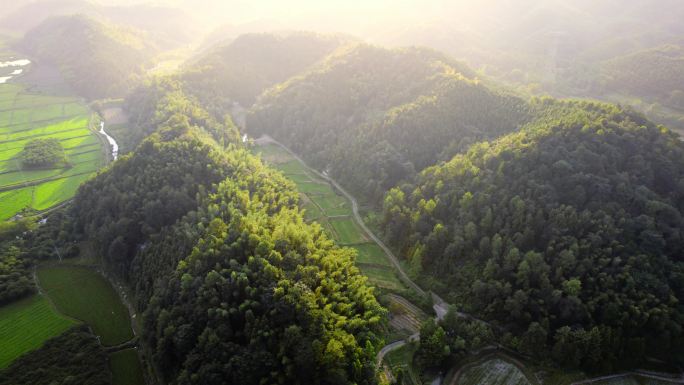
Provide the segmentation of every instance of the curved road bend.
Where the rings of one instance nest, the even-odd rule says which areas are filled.
[[[392,351],[400,348],[404,346],[408,343],[420,340],[420,333],[415,333],[403,340],[396,341],[384,346],[377,354],[376,363],[376,368],[382,368],[384,358],[388,353]],[[388,373],[391,375],[391,372]]]

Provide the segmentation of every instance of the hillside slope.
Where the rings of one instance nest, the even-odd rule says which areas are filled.
[[[188,65],[182,77],[189,86],[190,90],[199,97],[208,108],[212,106],[229,105],[235,100],[245,107],[251,106],[257,97],[266,89],[303,71],[329,54],[335,49],[349,41],[346,37],[331,35],[320,35],[312,33],[295,32],[279,34],[244,34],[229,43],[210,50],[207,54]]]
[[[141,77],[146,62],[153,53],[153,49],[145,43],[144,36],[140,31],[108,24],[86,16],[77,15],[57,17],[48,19],[27,33],[18,44],[18,49],[31,55],[36,59],[52,63],[59,68],[67,82],[81,95],[89,99],[123,96]]]
[[[276,86],[264,94],[248,115],[247,130],[254,135],[268,134],[284,143],[320,169],[325,170],[362,196],[379,199],[387,189],[425,167],[448,158],[477,140],[494,137],[515,130],[527,119],[526,104],[521,98],[494,89],[478,80],[470,69],[435,51],[417,48],[391,50],[360,44],[336,52],[324,61],[305,73]]]
[[[33,0],[25,2],[21,1],[5,13],[0,13],[0,29],[16,34],[24,34],[50,18],[80,14],[128,27],[146,31],[148,43],[167,49],[171,49],[194,42],[201,33],[201,29],[196,20],[181,10],[176,8],[147,4],[117,5],[106,5],[86,0]]]
[[[684,111],[684,47],[673,45],[667,45],[648,50],[640,51],[606,61],[602,66],[602,71],[607,92],[622,92],[647,97],[658,100],[671,107]]]

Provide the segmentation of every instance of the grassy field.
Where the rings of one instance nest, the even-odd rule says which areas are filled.
[[[365,244],[356,245],[355,247],[358,253],[357,258],[357,264],[364,265],[373,265],[387,267],[391,267],[389,260],[386,257],[383,250],[376,244],[372,243],[363,243]]]
[[[40,295],[35,295],[29,298],[18,301],[0,308],[0,369],[6,367],[15,359],[23,354],[40,347],[46,340],[59,335],[75,324],[75,322],[60,315],[54,310],[47,299]]]
[[[103,345],[116,345],[128,341],[133,337],[128,310],[123,304],[114,289],[105,278],[95,271],[86,267],[74,266],[41,267],[37,273],[41,286],[61,313],[83,321],[92,327],[95,334],[99,336]]]
[[[105,160],[101,142],[95,133],[90,129],[91,113],[87,106],[77,98],[69,96],[48,95],[34,91],[36,85],[24,83],[31,73],[31,66],[22,69],[29,72],[12,79],[10,83],[0,83],[0,220],[7,220],[24,209],[44,210],[71,198],[80,184],[87,179],[103,165]],[[20,154],[27,142],[38,138],[53,138],[59,140],[64,150],[67,162],[47,169],[28,169],[21,164]],[[0,60],[11,55],[0,42]]]
[[[269,144],[255,147],[255,152],[260,153],[263,160],[280,170],[297,185],[301,197],[300,201],[305,212],[305,220],[310,221],[317,221],[336,242],[341,245],[346,245],[358,251],[357,265],[368,278],[370,283],[380,288],[401,291],[404,287],[396,276],[383,251],[376,244],[369,240],[353,219],[351,204],[342,196],[337,193],[329,183],[309,171],[306,167],[277,145]]]
[[[329,220],[337,236],[336,237],[341,245],[362,243],[369,242],[365,235],[358,227],[354,220],[350,217],[346,217],[342,218],[337,218]]]
[[[530,383],[521,370],[514,365],[501,359],[496,358],[488,360],[465,370],[461,375],[458,381],[457,385],[530,385]]]
[[[142,372],[142,369],[136,349],[127,349],[109,354],[110,364],[110,368],[112,372],[112,385],[144,385],[145,383]]]

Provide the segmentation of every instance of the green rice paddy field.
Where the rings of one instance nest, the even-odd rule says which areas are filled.
[[[41,295],[35,295],[28,298],[0,307],[0,354],[0,369],[7,367],[12,361],[23,354],[40,347],[47,340],[61,334],[77,323],[57,313],[46,298]]]
[[[306,167],[284,150],[275,144],[266,144],[255,148],[255,152],[260,153],[263,160],[281,171],[296,184],[300,194],[300,200],[305,211],[305,220],[318,222],[328,234],[332,238],[340,245],[348,246],[357,250],[357,259],[356,263],[364,275],[368,277],[370,283],[380,288],[399,291],[405,288],[397,277],[392,267],[380,247],[367,237],[353,219],[351,204],[342,196],[336,193],[332,186],[324,180],[309,171]]]
[[[133,338],[128,309],[124,306],[115,290],[104,277],[92,269],[85,267],[63,265],[65,266],[44,267],[40,268],[37,273],[40,284],[60,312],[69,316],[83,321],[92,327],[95,334],[99,336],[103,345],[110,346],[120,344]]]
[[[80,184],[92,176],[105,162],[102,145],[95,133],[90,128],[91,113],[85,105],[76,98],[43,95],[29,92],[24,85],[16,83],[0,84],[0,220],[7,220],[24,209],[44,210],[71,198]],[[27,169],[22,166],[19,156],[25,144],[35,138],[54,138],[59,140],[65,151],[69,167],[63,165],[47,169]]]

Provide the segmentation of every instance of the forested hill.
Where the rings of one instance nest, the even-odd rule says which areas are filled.
[[[82,15],[52,17],[28,32],[18,44],[18,49],[31,55],[37,60],[52,63],[58,67],[68,83],[81,95],[89,99],[124,96],[134,84],[140,81],[146,62],[154,53],[154,49],[145,42],[145,36],[141,31],[111,24]]]
[[[4,7],[0,12],[0,30],[23,34],[34,28],[49,18],[54,17],[79,14],[104,20],[108,22],[146,31],[146,41],[163,48],[170,49],[193,42],[202,29],[194,18],[181,10],[176,8],[159,5],[149,4],[109,5],[87,0],[20,0],[12,2],[13,7]]]
[[[125,100],[124,108],[131,119],[127,134],[122,136],[123,146],[132,149],[148,135],[155,131],[168,114],[156,115],[158,110],[168,111],[180,110],[196,125],[214,133],[221,129],[217,126],[230,119],[236,101],[247,108],[266,89],[303,71],[349,40],[345,37],[322,35],[311,33],[289,33],[285,34],[253,34],[243,35],[226,45],[218,47],[191,63],[187,64],[178,75],[148,79],[134,89]],[[228,143],[237,139],[231,133],[231,137],[217,138],[218,142]],[[171,110],[163,106],[175,105]],[[226,122],[227,126],[232,126],[232,122]]]
[[[268,134],[286,144],[320,169],[327,169],[346,186],[370,200],[379,200],[386,190],[425,167],[449,158],[473,142],[514,131],[528,119],[526,102],[518,97],[496,90],[477,79],[473,72],[465,66],[435,51],[418,48],[390,50],[363,44],[358,44],[338,51],[305,73],[272,88],[263,95],[247,116],[247,129],[253,135]]]
[[[213,49],[187,66],[186,70],[182,77],[193,93],[199,97],[207,108],[214,110],[238,101],[243,107],[249,107],[264,90],[303,71],[332,52],[340,46],[350,42],[351,38],[335,35],[324,35],[300,32],[277,34],[250,34],[242,35],[229,43]]]
[[[431,167],[421,173],[416,183],[403,185],[388,192],[384,202],[384,229],[387,237],[431,287],[466,309],[513,332],[506,342],[539,359],[550,355],[563,364],[597,370],[631,365],[649,356],[681,364],[684,360],[684,309],[681,304],[684,297],[684,145],[676,135],[645,120],[641,116],[615,106],[586,102],[564,102],[542,99],[531,103],[539,118],[522,129],[494,141],[480,143],[442,165]]]
[[[648,96],[670,107],[684,111],[684,47],[677,45],[666,45],[660,47],[636,52],[626,55],[614,58],[603,63],[602,74],[606,92],[621,92]]]
[[[153,77],[134,89],[124,101],[124,107],[129,117],[129,122],[126,134],[121,136],[122,144],[128,148],[134,148],[149,135],[162,129],[166,131],[177,123],[186,123],[190,126],[201,128],[201,132],[210,136],[217,143],[224,145],[232,143],[238,143],[240,139],[238,131],[227,114],[219,118],[212,114],[198,101],[196,97],[186,92],[182,82],[172,77]]]
[[[306,224],[298,207],[298,195],[293,184],[221,133],[232,132],[235,127],[197,118],[209,115],[176,88],[151,88],[167,95],[157,95],[148,114],[156,118],[157,130],[136,149],[80,188],[73,202],[74,231],[103,255],[105,269],[126,281],[134,291],[137,309],[143,316],[143,339],[157,373],[166,384],[291,384],[376,383],[374,362],[384,311],[354,264],[351,250],[339,248],[325,236],[320,226]]]

